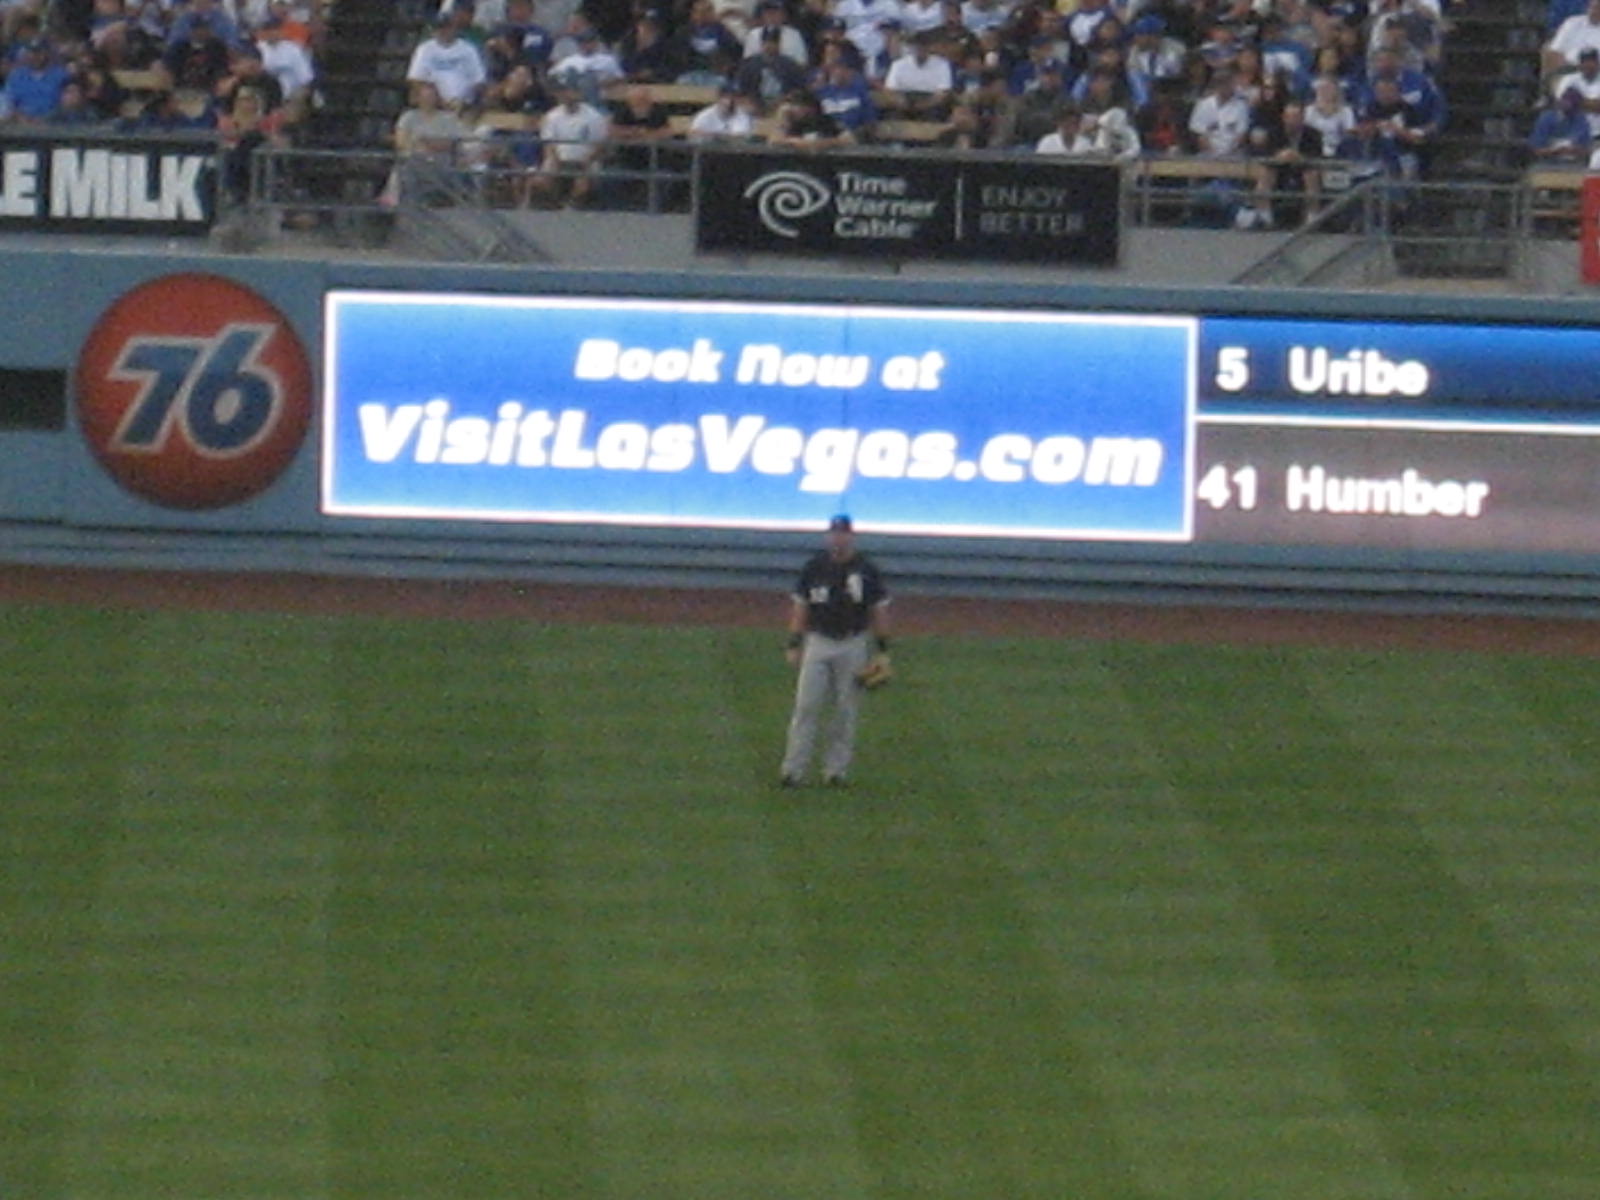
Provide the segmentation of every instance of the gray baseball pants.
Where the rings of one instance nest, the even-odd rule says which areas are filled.
[[[849,769],[853,754],[861,689],[855,677],[870,659],[870,639],[865,633],[840,640],[813,633],[804,638],[793,709],[781,774],[798,780],[804,777],[815,752],[820,734],[823,776],[827,778],[843,777]]]

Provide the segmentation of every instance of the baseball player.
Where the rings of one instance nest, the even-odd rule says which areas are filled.
[[[860,692],[886,682],[890,673],[887,606],[889,597],[877,565],[857,550],[851,517],[842,514],[831,519],[826,536],[826,548],[811,556],[804,565],[793,593],[786,656],[798,673],[795,700],[780,777],[782,787],[796,787],[804,780],[821,736],[822,779],[826,786],[844,786],[853,754]]]

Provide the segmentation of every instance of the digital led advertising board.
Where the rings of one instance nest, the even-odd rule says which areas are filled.
[[[847,507],[875,530],[913,534],[1182,541],[1190,536],[1195,323],[1185,319],[922,308],[339,292],[327,298],[323,509],[333,515],[810,529],[829,513]]]
[[[904,534],[1500,553],[1600,554],[1600,330],[1585,327],[1220,316],[1161,316],[845,305],[464,296],[342,291],[327,298],[323,511],[337,515],[813,530],[828,512],[847,507],[863,529]]]

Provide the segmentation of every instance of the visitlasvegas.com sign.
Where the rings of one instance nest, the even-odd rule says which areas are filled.
[[[701,251],[860,255],[891,258],[936,257],[1114,265],[1119,255],[1119,168],[1111,164],[1040,160],[944,159],[934,162],[898,156],[863,154],[819,155],[730,149],[701,154],[696,172],[696,240]]]
[[[827,513],[846,506],[873,530],[916,534],[1183,541],[1190,535],[1195,323],[1187,319],[911,308],[334,291],[326,299],[322,508],[329,515],[782,529],[811,528]]]

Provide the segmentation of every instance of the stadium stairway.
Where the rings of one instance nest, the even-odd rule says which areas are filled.
[[[1397,272],[1411,278],[1504,278],[1513,268],[1518,233],[1516,209],[1509,187],[1520,179],[1527,165],[1526,141],[1541,102],[1540,57],[1547,15],[1545,0],[1470,0],[1452,7],[1439,78],[1450,112],[1428,174],[1434,185],[1420,190],[1405,210],[1396,214],[1393,247]]]

